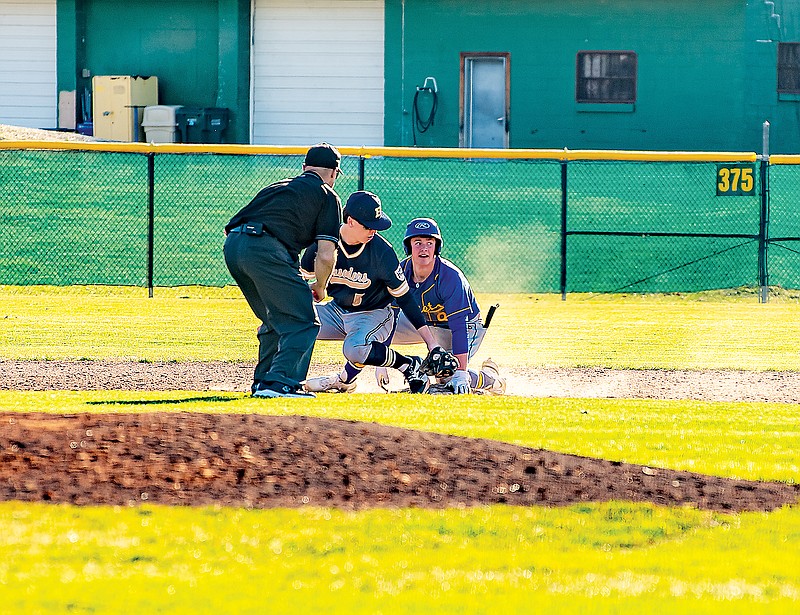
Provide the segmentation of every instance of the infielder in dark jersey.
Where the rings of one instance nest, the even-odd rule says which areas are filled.
[[[452,377],[443,382],[456,393],[467,393],[471,390],[496,394],[505,393],[505,380],[500,377],[497,365],[490,359],[485,360],[480,370],[468,370],[467,362],[478,350],[483,340],[486,330],[481,323],[480,310],[469,283],[461,270],[451,262],[441,257],[442,237],[437,223],[431,218],[417,218],[408,223],[403,243],[407,257],[402,263],[404,275],[408,281],[411,294],[432,330],[438,345],[452,352],[459,361],[459,368]],[[396,330],[391,338],[392,344],[415,344],[420,342],[420,338],[403,314],[399,314]],[[385,373],[380,370],[375,373],[380,385],[384,386],[389,383]]]
[[[386,342],[393,328],[394,318],[391,304],[394,300],[405,315],[418,340],[424,341],[430,350],[436,347],[434,337],[417,305],[411,297],[406,279],[393,248],[377,231],[389,229],[392,220],[382,211],[380,199],[374,194],[366,191],[357,191],[350,196],[344,208],[336,261],[327,291],[333,299],[327,303],[317,303],[316,308],[321,325],[317,340],[344,340],[343,353],[347,361],[342,372],[323,377],[308,379],[305,384],[306,389],[312,391],[350,392],[355,389],[357,377],[365,365],[391,367],[402,371],[413,393],[424,392],[428,382],[427,376],[418,373],[421,358],[405,356],[389,348]],[[317,247],[313,245],[304,252],[300,267],[307,272],[311,271]]]

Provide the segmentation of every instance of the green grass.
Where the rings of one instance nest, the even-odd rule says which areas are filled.
[[[348,512],[321,508],[258,510],[223,508],[77,507],[7,502],[0,504],[0,604],[7,613],[215,613],[226,612],[315,613],[654,613],[796,613],[800,604],[800,507],[734,515],[622,502],[555,508],[497,506],[433,511],[409,509]],[[795,482],[800,476],[800,411],[795,404],[721,403],[648,400],[424,397],[404,395],[341,395],[312,400],[258,400],[241,393],[92,391],[0,391],[0,410],[68,413],[177,411],[300,414],[380,423],[472,437],[483,437],[570,453],[739,478]],[[481,304],[502,303],[481,353],[518,370],[526,366],[800,370],[795,340],[800,339],[798,298],[788,295],[761,306],[752,294],[708,293],[689,296],[570,296],[567,303],[549,295],[481,295]],[[0,359],[224,360],[254,362],[256,324],[236,289],[158,289],[152,300],[140,289],[87,288],[58,291],[41,287],[0,291]],[[315,362],[339,362],[339,346],[330,342],[315,350]]]
[[[478,298],[484,309],[495,302],[501,305],[478,358],[492,357],[505,367],[603,367],[627,369],[725,369],[800,371],[800,354],[796,350],[800,332],[800,295],[785,293],[759,305],[755,293],[745,291],[676,295],[569,295],[566,303],[556,295],[481,294]],[[0,357],[8,359],[124,359],[142,361],[210,361],[253,362],[256,355],[256,321],[237,288],[190,287],[157,289],[151,300],[144,289],[125,287],[0,287]],[[316,362],[334,363],[340,361],[340,343],[320,343],[315,353]]]
[[[7,503],[0,505],[0,595],[5,613],[244,613],[528,613],[533,608],[554,613],[791,613],[796,607],[800,589],[797,552],[790,547],[800,539],[800,514],[795,510],[728,516],[690,510],[618,503],[574,506],[564,509],[493,507],[444,511],[376,510],[354,513],[315,508],[298,510],[184,509],[149,506],[134,508],[82,508]]]

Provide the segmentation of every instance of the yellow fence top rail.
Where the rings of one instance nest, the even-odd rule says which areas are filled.
[[[379,157],[474,159],[539,159],[564,161],[587,160],[627,161],[700,162],[756,162],[757,154],[753,152],[701,152],[667,151],[603,150],[536,149],[431,148],[362,146],[358,147],[338,147],[341,153],[348,156]],[[303,146],[211,144],[172,144],[105,142],[47,141],[0,141],[0,150],[70,150],[149,154],[160,153],[195,154],[199,153],[241,155],[245,154],[280,155],[304,155],[309,147]],[[777,155],[770,158],[777,164],[800,164],[800,156]]]
[[[800,164],[800,155],[794,154],[776,154],[769,157],[770,164],[779,165],[795,165]]]

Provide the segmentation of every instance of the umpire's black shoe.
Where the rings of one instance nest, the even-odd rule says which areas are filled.
[[[422,362],[422,358],[415,356],[409,356],[412,362],[411,364],[404,373],[405,378],[409,386],[410,393],[415,394],[425,393],[428,389],[430,383],[427,375],[421,372],[420,369]]]
[[[255,388],[252,394],[254,397],[271,398],[283,397],[286,398],[304,398],[308,399],[317,397],[314,393],[306,391],[301,388],[277,383],[259,383]]]

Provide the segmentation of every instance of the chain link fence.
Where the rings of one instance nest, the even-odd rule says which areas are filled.
[[[566,267],[569,292],[681,292],[758,285],[758,241],[761,202],[757,174],[754,178],[753,195],[716,196],[717,162],[575,161],[568,164],[567,219],[566,232],[569,236]]]
[[[769,268],[769,284],[786,288],[800,288],[800,157],[791,157],[785,156],[786,164],[770,165],[768,190],[770,197],[768,264]]]
[[[343,201],[360,186],[378,194],[395,225],[383,234],[402,256],[402,239],[407,221],[424,215],[438,220],[444,236],[443,254],[460,266],[478,292],[678,292],[765,285],[767,270],[772,284],[795,289],[800,281],[800,221],[795,213],[800,201],[800,161],[789,160],[763,174],[755,154],[678,156],[665,153],[642,154],[621,160],[606,152],[583,157],[581,152],[365,149],[342,148],[344,176],[335,185]],[[40,142],[35,149],[24,147],[0,149],[1,217],[0,284],[10,288],[34,285],[118,285],[152,287],[232,284],[222,257],[223,228],[228,219],[268,183],[300,173],[304,152],[298,149],[231,146],[147,146],[93,149],[83,147],[48,149]],[[720,193],[720,168],[750,168],[751,190]]]

